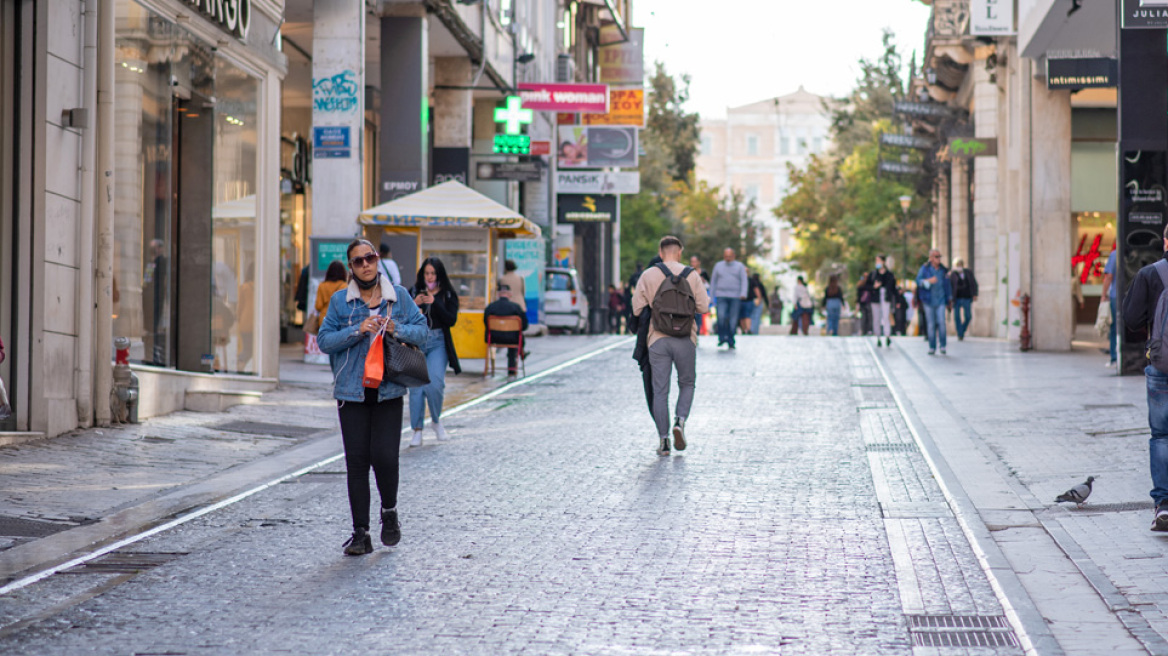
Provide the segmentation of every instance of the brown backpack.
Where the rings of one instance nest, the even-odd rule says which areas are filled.
[[[691,267],[686,267],[679,275],[675,275],[663,262],[655,265],[664,273],[665,277],[651,302],[652,324],[655,330],[666,335],[676,337],[691,337],[695,322],[696,308],[696,300],[687,277],[694,271]]]

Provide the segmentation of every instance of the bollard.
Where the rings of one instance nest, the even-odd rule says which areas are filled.
[[[1019,337],[1021,351],[1028,351],[1032,349],[1031,339],[1031,335],[1029,327],[1030,297],[1027,293],[1021,297],[1020,303],[1023,323]]]

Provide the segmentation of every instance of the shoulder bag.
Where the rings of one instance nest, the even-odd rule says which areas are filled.
[[[429,384],[430,379],[425,356],[418,347],[403,342],[394,336],[385,332],[383,327],[382,337],[384,341],[384,373],[385,379],[405,387],[419,387]],[[392,303],[387,310],[387,316],[391,315]]]

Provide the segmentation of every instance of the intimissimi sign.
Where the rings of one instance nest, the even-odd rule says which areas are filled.
[[[252,13],[251,0],[182,0],[187,4],[193,7],[231,33],[245,40],[249,30]]]

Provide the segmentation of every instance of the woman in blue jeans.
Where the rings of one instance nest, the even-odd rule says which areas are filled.
[[[824,296],[824,304],[827,316],[827,335],[838,336],[839,324],[841,312],[843,305],[843,294],[842,289],[839,284],[839,276],[834,274],[829,277],[829,281]]]
[[[431,424],[439,441],[449,439],[440,420],[444,398],[444,378],[448,365],[457,374],[462,371],[453,344],[450,329],[458,321],[459,299],[447,275],[444,265],[438,258],[430,257],[423,261],[410,294],[429,322],[429,334],[422,348],[426,358],[430,382],[424,386],[410,389],[410,418],[413,431],[410,447],[421,446],[423,439],[423,428],[426,404],[430,407]]]

